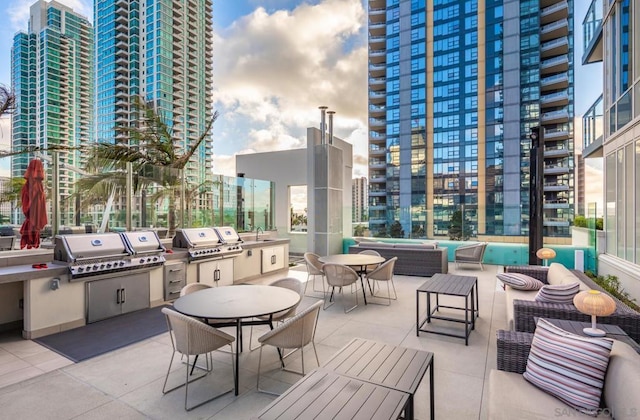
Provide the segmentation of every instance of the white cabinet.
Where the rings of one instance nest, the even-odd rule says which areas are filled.
[[[234,264],[233,259],[222,259],[218,260],[202,262],[198,263],[198,282],[213,286],[225,286],[233,284],[234,274]]]
[[[234,258],[234,279],[240,282],[246,279],[251,279],[257,277],[261,274],[261,253],[260,249],[253,248],[249,249],[244,249],[242,253]]]
[[[285,248],[284,244],[283,246],[276,246],[264,248],[261,251],[261,271],[263,274],[285,268]]]

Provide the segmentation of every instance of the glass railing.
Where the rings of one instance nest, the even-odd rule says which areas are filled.
[[[583,53],[586,52],[593,38],[600,32],[600,28],[602,24],[603,12],[603,5],[602,0],[592,0],[589,8],[583,21]]]
[[[583,115],[583,148],[587,148],[591,145],[597,142],[602,143],[604,131],[603,100],[603,97],[601,94],[599,97]]]
[[[26,148],[14,154],[0,148],[0,236],[19,236],[20,229],[28,215],[31,222],[37,216],[37,222],[33,225],[45,243],[55,234],[88,233],[149,229],[156,230],[162,238],[169,236],[179,227],[232,226],[241,232],[260,228],[267,230],[274,227],[274,183],[269,181],[213,175],[205,176],[207,170],[195,165],[180,169],[135,161],[130,162],[103,159],[89,162],[87,149],[59,147],[56,151],[34,151]],[[42,177],[30,178],[27,169],[29,165],[42,167]],[[44,211],[40,214],[34,213],[36,206]],[[24,187],[26,196],[21,193]]]

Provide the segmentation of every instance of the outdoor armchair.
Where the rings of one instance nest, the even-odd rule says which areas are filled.
[[[464,263],[479,264],[482,271],[483,267],[482,261],[487,246],[487,242],[481,242],[479,243],[471,244],[459,246],[454,252],[454,261],[457,269],[459,263]]]
[[[395,285],[393,281],[394,273],[394,267],[398,257],[393,257],[380,265],[374,270],[366,274],[367,281],[371,287],[371,282],[373,282],[373,296],[387,298],[388,302],[387,305],[390,305],[391,299],[396,300],[397,296]],[[386,296],[382,296],[375,293],[376,285],[380,282],[385,282],[387,285],[387,292]],[[394,293],[393,298],[390,293],[390,283],[393,288]]]
[[[344,312],[347,313],[354,309],[358,306],[358,301],[357,292],[355,295],[355,305],[347,309],[344,299],[343,287],[351,286],[355,283],[357,289],[357,282],[360,278],[356,271],[349,267],[339,264],[333,264],[329,263],[322,266],[326,276],[328,284],[331,288],[331,294],[328,290],[325,294],[325,301],[324,308],[325,310],[334,303],[327,305],[327,300],[330,302],[333,297],[336,288],[338,288],[340,294],[342,295]]]
[[[304,294],[306,294],[306,289],[311,277],[313,276],[313,291],[317,292],[321,291],[325,294],[325,275],[322,269],[323,265],[319,260],[320,256],[314,253],[310,252],[306,252],[304,255],[304,259],[306,264],[308,274],[304,289]],[[316,290],[316,281],[317,275],[321,277],[322,286],[322,290]]]

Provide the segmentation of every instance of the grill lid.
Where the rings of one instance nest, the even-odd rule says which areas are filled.
[[[227,226],[221,227],[215,227],[213,228],[216,232],[222,243],[227,244],[232,244],[241,243],[242,241],[240,237],[234,228]]]
[[[178,248],[186,248],[190,249],[199,248],[207,248],[218,247],[221,243],[220,239],[213,228],[208,228],[204,227],[202,228],[191,228],[177,229],[173,241],[173,247]]]
[[[125,242],[134,255],[145,253],[154,253],[164,251],[165,249],[161,243],[155,231],[137,231],[133,232],[124,232],[120,234],[124,237]]]
[[[104,233],[102,234],[85,234],[59,235],[55,237],[54,259],[58,261],[73,262],[80,260],[99,258],[120,257],[131,255],[122,237],[117,233]]]

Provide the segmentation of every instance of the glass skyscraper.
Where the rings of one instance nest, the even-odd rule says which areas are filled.
[[[420,238],[446,237],[455,212],[460,211],[468,223],[467,236],[489,240],[528,235],[530,128],[540,125],[544,138],[544,235],[550,237],[568,237],[573,205],[573,0],[370,0],[369,5],[369,224],[373,235],[388,235],[392,225],[399,221],[405,237]]]
[[[60,3],[41,0],[31,6],[28,31],[15,34],[12,50],[12,87],[16,96],[16,109],[12,116],[12,147],[14,151],[22,150],[27,147],[78,146],[93,139],[93,29],[87,19]],[[67,197],[72,193],[77,174],[66,169],[64,166],[79,167],[79,152],[62,149],[59,153],[60,164],[59,191],[61,198]],[[34,154],[19,154],[12,157],[12,177],[21,178]],[[63,221],[66,216],[62,211]]]
[[[138,116],[132,104],[136,96],[153,106],[170,128],[174,143],[183,151],[196,142],[205,131],[207,123],[213,116],[212,101],[212,0],[96,0],[94,8],[94,19],[96,27],[96,139],[100,142],[128,142],[127,134],[118,128],[136,124]],[[211,142],[208,136],[187,165],[185,179],[189,185],[196,186],[212,179],[211,164]]]

